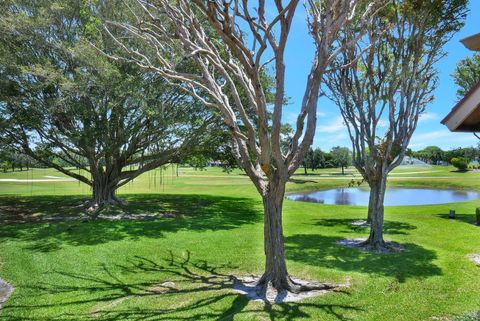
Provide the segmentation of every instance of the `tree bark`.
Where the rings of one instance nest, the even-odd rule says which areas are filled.
[[[264,249],[266,258],[265,271],[259,283],[260,284],[267,287],[270,285],[278,290],[285,289],[290,289],[291,283],[288,274],[284,251],[284,242],[282,222],[282,210],[285,188],[280,184],[276,186],[270,182],[266,195],[263,196],[264,214]]]
[[[105,184],[101,182],[94,182],[93,187],[93,196],[92,201],[97,204],[102,205],[106,205],[117,204],[118,200],[116,197],[116,190],[108,187],[108,184]]]
[[[368,218],[370,225],[370,234],[368,239],[364,243],[365,246],[371,248],[375,250],[380,250],[385,247],[385,242],[383,238],[384,216],[384,202],[386,187],[386,175],[382,175],[378,181],[374,181],[370,183],[370,194],[368,210]]]
[[[116,193],[117,187],[104,175],[97,174],[94,178],[92,184],[92,198],[89,203],[88,208],[89,214],[93,219],[97,218],[100,213],[104,208],[105,206],[114,205],[123,205],[123,202],[117,198]]]
[[[368,209],[367,224],[371,224],[372,220],[373,212],[376,206],[377,200],[378,191],[378,187],[374,184],[369,184],[370,188],[369,200]]]
[[[282,210],[285,191],[285,183],[279,182],[277,183],[269,183],[268,192],[263,196],[264,212],[264,248],[266,260],[264,273],[258,283],[258,288],[259,294],[264,295],[271,289],[275,289],[278,293],[282,291],[288,291],[296,293],[316,289],[324,289],[329,287],[323,284],[300,285],[294,282],[289,276],[286,263],[284,248],[284,241],[282,219]]]

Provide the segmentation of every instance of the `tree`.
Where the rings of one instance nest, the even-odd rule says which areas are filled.
[[[412,154],[414,155],[414,156],[426,162],[434,164],[438,164],[438,162],[445,160],[445,153],[442,149],[437,146],[429,146]]]
[[[307,168],[310,168],[313,172],[316,168],[315,157],[315,153],[313,149],[314,148],[309,148],[308,152],[306,154],[302,163],[304,168],[304,172],[306,176],[307,174]]]
[[[314,160],[316,168],[323,168],[325,165],[325,154],[320,148],[316,148],[314,151]]]
[[[336,46],[343,46],[358,37],[359,33],[366,32],[365,40],[367,44],[376,43],[370,46],[361,43],[350,46],[337,57],[335,64],[340,67],[329,73],[323,74],[328,88],[328,94],[338,106],[347,127],[353,150],[353,163],[370,187],[370,196],[368,210],[368,220],[371,224],[370,235],[363,245],[374,250],[382,250],[387,246],[383,239],[384,199],[388,173],[402,162],[412,135],[417,125],[419,116],[433,99],[433,92],[437,85],[437,71],[434,64],[446,54],[441,48],[463,24],[467,9],[467,0],[432,0],[424,1],[402,0],[392,2],[383,8],[366,29],[348,25],[338,39]],[[380,35],[377,30],[384,30]]]
[[[1,163],[1,167],[4,173],[7,173],[8,169],[12,166],[11,165],[9,161],[4,161]]]
[[[455,148],[445,152],[445,156],[444,161],[449,162],[453,158],[459,158],[463,159],[468,163],[479,158],[477,157],[480,157],[480,152],[478,146],[477,148],[473,147],[468,147],[464,148],[458,147],[460,148]]]
[[[315,51],[294,133],[286,151],[282,151],[282,114],[285,101],[285,52],[293,19],[300,1],[275,1],[268,8],[264,1],[257,2],[255,8],[244,0],[222,1],[188,0],[159,0],[154,3],[136,0],[144,14],[137,13],[138,20],[135,24],[118,21],[106,24],[112,35],[127,52],[126,59],[169,79],[210,108],[219,111],[233,138],[233,152],[263,199],[264,209],[264,247],[266,258],[264,273],[258,284],[260,292],[265,293],[269,287],[296,292],[310,288],[294,283],[288,274],[285,260],[282,219],[282,208],[286,183],[302,162],[313,140],[316,124],[316,112],[322,75],[339,50],[333,50],[332,44],[341,28],[350,22],[351,18],[357,15],[367,20],[374,9],[373,3],[365,8],[360,1],[307,0],[308,27],[315,46]],[[125,31],[147,41],[152,50],[147,52],[136,47],[121,36]],[[271,93],[264,89],[261,78],[270,63],[274,66],[273,75],[276,82]],[[188,61],[197,66],[196,72],[186,72],[178,68],[178,61]],[[266,103],[268,94],[273,94],[275,100],[270,104]],[[181,59],[170,53],[182,50]],[[241,100],[241,92],[246,96],[247,101]]]
[[[346,147],[342,147],[336,146],[338,147],[333,147],[331,150],[332,160],[336,166],[341,167],[342,169],[342,175],[344,175],[344,168],[350,166],[352,162],[350,150]]]
[[[92,187],[92,204],[95,215],[105,205],[122,203],[116,196],[116,190],[141,174],[165,164],[176,161],[189,151],[202,148],[204,134],[211,126],[215,113],[204,109],[200,103],[171,85],[155,73],[146,73],[136,65],[120,61],[112,61],[97,52],[90,43],[111,52],[116,49],[109,36],[105,37],[101,34],[92,36],[92,29],[97,26],[95,18],[88,14],[83,1],[6,1],[1,4],[0,34],[2,46],[0,58],[0,77],[3,83],[8,83],[9,92],[0,96],[0,136],[4,143],[45,165],[51,167]],[[121,15],[121,10],[111,2],[104,7],[98,7],[106,14]],[[83,169],[84,175],[71,168]]]
[[[455,71],[452,76],[453,76],[454,81],[458,88],[457,91],[457,97],[460,101],[472,88],[480,82],[480,54],[476,52],[473,56],[460,60],[457,64]]]

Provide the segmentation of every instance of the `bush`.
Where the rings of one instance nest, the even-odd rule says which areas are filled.
[[[451,164],[459,170],[461,170],[462,171],[467,169],[468,165],[466,161],[464,159],[455,157],[451,159]]]

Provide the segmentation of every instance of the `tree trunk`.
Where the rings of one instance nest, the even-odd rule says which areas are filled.
[[[270,283],[276,290],[289,289],[291,285],[287,270],[284,251],[284,244],[282,220],[282,210],[284,194],[285,190],[284,186],[275,186],[270,182],[267,194],[263,196],[264,212],[264,249],[266,258],[265,271],[259,283],[268,287]]]
[[[108,184],[103,184],[100,182],[94,182],[93,187],[93,196],[92,201],[97,204],[102,205],[118,204],[117,203],[118,199],[116,197],[116,190],[114,189],[108,188]]]
[[[89,215],[94,219],[97,218],[100,213],[105,206],[112,205],[123,205],[123,202],[116,197],[116,187],[111,187],[112,185],[108,179],[102,175],[99,175],[93,179],[92,190],[92,198],[89,203],[88,208]]]
[[[371,224],[372,220],[373,212],[376,206],[377,200],[378,190],[378,186],[376,186],[373,184],[369,184],[370,188],[369,200],[368,209],[367,224]]]
[[[306,165],[302,166],[304,167],[304,174],[307,175],[308,174],[307,171],[307,166]]]
[[[342,175],[344,175],[344,167],[342,165]]]
[[[263,195],[264,213],[264,248],[266,259],[264,273],[257,285],[258,294],[265,297],[268,292],[273,289],[278,293],[285,291],[297,293],[304,291],[324,289],[331,289],[332,285],[315,283],[307,284],[299,284],[294,282],[289,276],[286,263],[284,249],[284,241],[282,219],[282,210],[285,191],[285,182],[280,182],[274,183],[270,182],[267,195]]]
[[[381,180],[370,183],[370,194],[368,212],[368,218],[370,225],[370,233],[369,238],[365,241],[364,245],[375,250],[380,250],[385,247],[385,243],[383,238],[384,216],[384,200],[386,188],[386,175],[382,175]]]

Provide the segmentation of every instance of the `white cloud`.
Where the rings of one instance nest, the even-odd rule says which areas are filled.
[[[318,118],[326,117],[327,115],[327,113],[326,112],[318,111],[316,115],[317,115]]]
[[[325,124],[318,126],[318,132],[323,133],[335,133],[343,131],[346,131],[347,129],[341,116],[337,116],[333,121],[328,124]]]
[[[419,118],[419,122],[424,122],[438,120],[440,119],[440,116],[438,114],[431,112],[426,112],[422,114],[421,114]]]
[[[377,127],[380,128],[386,128],[389,124],[390,123],[385,120],[381,119],[378,122]]]
[[[409,147],[413,149],[421,149],[431,145],[435,145],[440,147],[446,150],[456,147],[463,146],[472,146],[478,144],[478,139],[474,137],[472,133],[459,133],[451,132],[446,129],[444,130],[440,130],[428,132],[418,133],[414,133],[414,134],[410,142]]]
[[[348,137],[348,135],[346,131],[345,132],[341,132],[333,134],[330,134],[316,135],[314,140],[313,147],[316,148],[320,148],[324,151],[329,151],[332,147],[339,146],[345,146],[351,148],[351,143]]]

